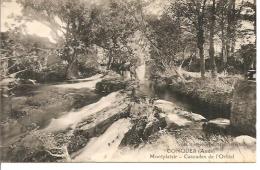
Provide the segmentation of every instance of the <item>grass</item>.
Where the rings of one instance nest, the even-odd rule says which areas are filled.
[[[211,78],[211,76],[210,72],[206,72],[204,80],[203,77],[202,79],[200,73],[190,72],[183,70],[179,70],[179,73],[183,76],[185,80],[181,80],[175,76],[174,75],[172,71],[170,75],[170,71],[167,71],[165,75],[167,77],[172,77],[173,82],[171,85],[177,89],[182,93],[187,95],[195,97],[209,103],[217,103],[230,104],[232,100],[232,95],[234,88],[235,85],[237,81],[243,78],[241,75],[233,75],[231,76],[222,74],[218,74],[216,78]]]

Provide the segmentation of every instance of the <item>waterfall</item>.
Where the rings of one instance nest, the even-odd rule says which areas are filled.
[[[92,138],[90,140],[84,148],[79,153],[73,160],[73,162],[102,161],[100,162],[109,161],[115,159],[115,156],[119,150],[119,146],[121,141],[126,133],[128,132],[132,125],[131,124],[130,119],[120,119],[111,125],[101,136]]]
[[[137,67],[136,71],[137,77],[140,82],[140,83],[144,83],[145,77],[145,68],[146,68],[145,64],[141,64],[143,65]]]
[[[145,62],[145,58],[144,55],[139,55],[140,63],[140,64],[136,69],[136,73],[137,77],[141,84],[143,84],[145,80],[146,68]]]

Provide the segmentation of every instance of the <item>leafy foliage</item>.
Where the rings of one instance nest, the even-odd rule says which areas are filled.
[[[255,34],[255,25],[256,12],[255,4],[249,1],[241,3],[235,0],[215,0],[215,11],[212,15],[212,0],[191,0],[169,1],[169,5],[162,9],[162,13],[155,16],[146,11],[155,2],[151,0],[145,1],[130,0],[124,1],[109,0],[101,3],[83,0],[18,0],[17,2],[23,6],[23,16],[16,18],[17,21],[24,19],[29,21],[38,20],[51,28],[54,34],[54,38],[57,42],[56,46],[46,41],[38,42],[37,38],[30,37],[25,38],[22,34],[22,29],[18,28],[0,37],[4,39],[1,45],[4,49],[0,51],[3,56],[8,58],[3,62],[2,77],[25,69],[35,71],[33,72],[53,71],[55,66],[46,65],[46,59],[55,60],[56,57],[60,59],[55,63],[62,67],[62,70],[68,79],[80,77],[79,71],[87,65],[92,65],[97,68],[101,64],[105,64],[107,69],[118,69],[125,63],[129,62],[133,65],[140,65],[140,55],[145,55],[145,60],[152,58],[155,68],[161,71],[170,70],[177,73],[177,66],[183,67],[188,60],[188,69],[194,66],[198,70],[200,66],[201,75],[204,76],[205,69],[213,69],[214,61],[217,63],[217,70],[220,72],[227,70],[232,64],[229,60],[237,60],[245,61],[237,51],[238,39],[247,39],[248,42]],[[253,23],[254,29],[244,28],[243,22]],[[103,56],[101,63],[97,51],[103,49]],[[213,59],[207,62],[209,54]],[[215,26],[211,27],[213,17]],[[214,44],[219,47],[214,49]],[[138,50],[137,46],[143,50]],[[221,60],[221,65],[217,62]],[[208,49],[211,44],[211,50]],[[206,51],[211,51],[210,54]]]

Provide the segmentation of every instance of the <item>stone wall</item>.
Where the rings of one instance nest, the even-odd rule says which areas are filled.
[[[237,82],[233,96],[231,111],[231,125],[236,132],[240,133],[255,136],[256,134],[256,82],[252,81],[248,81],[244,80],[245,81],[241,81]]]

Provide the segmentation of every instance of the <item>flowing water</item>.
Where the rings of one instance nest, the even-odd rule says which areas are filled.
[[[73,160],[75,162],[100,161],[102,161],[102,162],[111,160],[119,150],[119,145],[125,134],[131,127],[132,126],[129,119],[120,119],[114,123],[107,129],[105,133],[98,137],[92,138],[88,143],[78,154]]]
[[[139,80],[140,84],[143,84],[145,81],[145,75],[146,71],[145,70],[146,66],[147,65],[143,64],[142,65],[137,67],[136,71],[138,80]]]
[[[69,112],[63,116],[55,119],[52,119],[50,124],[44,129],[42,130],[51,132],[56,131],[64,130],[70,127],[74,129],[77,124],[86,118],[95,113],[99,112],[104,109],[110,106],[115,102],[117,98],[116,97],[118,94],[118,92],[114,92],[100,99],[99,101],[86,106],[78,110]]]
[[[122,150],[119,147],[120,143],[123,138],[125,134],[131,127],[130,119],[119,119],[110,126],[104,133],[97,137],[91,138],[88,142],[86,146],[79,151],[72,154],[72,162],[101,161],[125,161],[129,160],[142,161],[147,160],[142,157],[143,154],[149,155],[151,150],[155,148],[159,148],[160,143],[155,145],[157,146],[149,145],[150,148],[142,150],[142,154],[137,151],[129,150],[122,154]],[[67,112],[62,113],[60,116],[48,116],[49,123],[44,128],[38,131],[51,132],[62,131],[69,128],[74,129],[78,123],[85,119],[92,114],[97,113],[111,107],[115,101],[121,100],[118,92],[113,92],[108,95],[103,97],[96,102],[96,99],[91,102],[85,106],[79,109],[73,109]],[[191,105],[187,100],[183,99],[179,96],[167,91],[162,92],[154,90],[154,83],[145,79],[145,69],[146,67],[144,63],[143,65],[139,66],[136,71],[139,82],[139,88],[136,90],[142,95],[148,97],[156,97],[165,100],[170,101],[181,107],[185,110],[191,111],[192,109]],[[101,75],[97,75],[87,79],[76,81],[76,83],[69,83],[54,85],[54,87],[61,89],[69,89],[80,90],[86,88],[93,90],[96,83],[102,80]],[[167,141],[163,146],[167,146],[171,145],[171,142]],[[18,125],[17,128],[21,128]],[[168,141],[169,138],[166,137]],[[162,140],[164,140],[165,136]]]
[[[82,79],[74,80],[78,83],[66,82],[54,85],[48,84],[43,84],[36,87],[38,88],[32,88],[25,91],[25,95],[17,97],[11,97],[5,100],[3,104],[5,104],[4,113],[1,113],[1,120],[2,120],[0,128],[1,134],[1,145],[5,146],[16,141],[22,136],[28,133],[33,129],[37,128],[42,129],[44,128],[50,130],[50,131],[54,129],[60,130],[71,125],[75,122],[80,121],[84,114],[93,111],[97,111],[102,108],[97,101],[102,97],[93,91],[96,83],[102,80],[102,75],[96,75],[86,79]],[[108,101],[107,106],[110,100],[106,100],[101,104],[105,106],[106,101]],[[88,105],[80,109],[77,108],[83,105]]]

